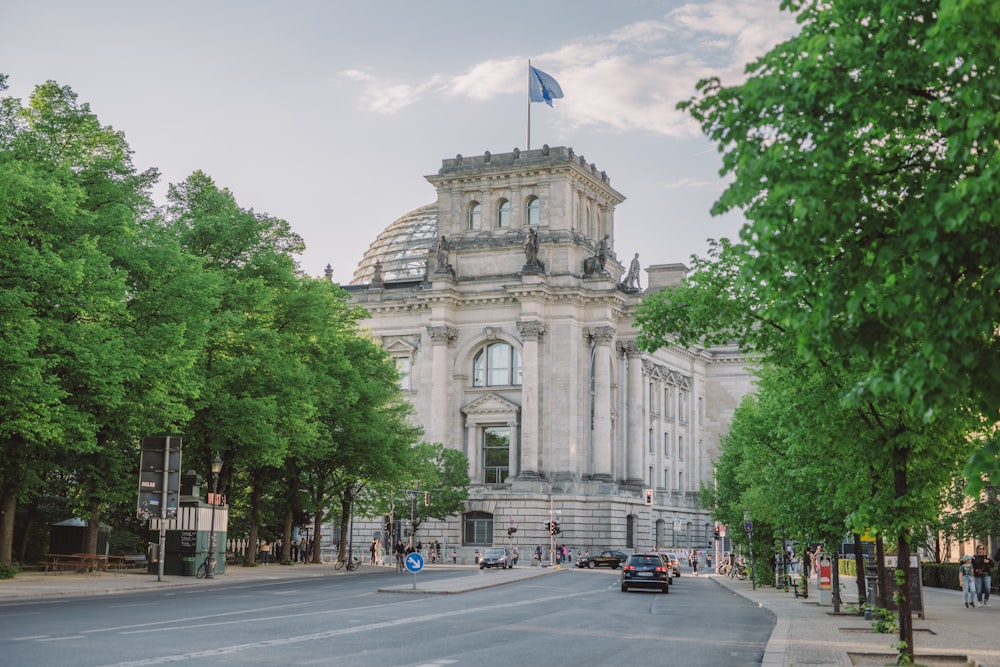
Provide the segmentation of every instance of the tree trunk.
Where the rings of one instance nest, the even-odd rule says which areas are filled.
[[[856,569],[856,582],[858,594],[859,607],[863,607],[868,602],[863,552],[863,547],[860,534],[854,532],[853,537],[854,550]]]
[[[314,515],[314,524],[313,539],[311,551],[308,561],[316,564],[321,563],[321,544],[322,526],[325,516],[324,511],[320,508]]]
[[[4,484],[0,496],[0,565],[9,566],[12,562],[12,553],[15,518],[18,494],[12,486]]]
[[[887,573],[884,566],[885,560],[885,555],[883,538],[880,535],[876,540],[875,546],[876,548],[875,561],[877,565],[876,571],[877,575],[877,585],[878,589],[877,593],[876,602],[877,606],[883,609],[890,609],[892,605],[890,604],[891,598],[891,588],[887,579]]]
[[[348,487],[341,498],[340,546],[338,552],[337,560],[346,560],[345,550],[351,546],[349,533],[352,501],[352,494]]]
[[[263,491],[259,482],[255,482],[251,492],[251,515],[249,541],[245,562],[246,565],[254,565],[257,561],[257,553],[259,548],[260,528],[260,519],[262,504]]]
[[[90,505],[88,510],[89,516],[85,530],[85,542],[84,547],[85,553],[92,554],[97,554],[98,545],[99,525],[101,510],[101,503],[100,498],[93,495],[90,499]]]
[[[910,571],[909,564],[910,548],[907,531],[901,531],[898,537],[897,554],[897,568],[901,569],[903,575],[899,586],[898,607],[898,622],[900,646],[900,657],[905,659],[905,664],[914,664],[914,640],[912,618],[912,606],[910,598]],[[894,484],[895,498],[899,500],[905,498],[908,492],[907,461],[908,451],[902,447],[896,446],[893,453],[894,463]]]
[[[32,542],[30,538],[32,528],[39,511],[37,500],[33,500],[28,506],[25,515],[23,529],[17,548],[17,562],[21,563],[25,563],[28,545]]]
[[[291,550],[292,532],[294,516],[293,510],[290,503],[287,503],[283,522],[282,543],[282,548],[280,556],[281,562],[289,562],[291,559]]]
[[[898,601],[898,622],[900,646],[900,654],[908,657],[906,664],[913,664],[914,658],[912,608],[910,597],[910,578],[909,557],[910,547],[905,532],[898,537],[897,568],[902,571],[902,579],[899,586]]]

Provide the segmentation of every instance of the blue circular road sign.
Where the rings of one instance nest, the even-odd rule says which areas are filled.
[[[418,553],[414,552],[406,555],[404,562],[405,568],[410,572],[415,574],[421,571],[424,566],[424,558]]]
[[[748,521],[744,523],[744,528],[747,532],[751,532],[753,527],[752,522]]]

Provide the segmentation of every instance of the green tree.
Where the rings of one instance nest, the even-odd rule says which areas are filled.
[[[740,281],[758,291],[771,319],[795,334],[800,355],[837,364],[841,359],[868,358],[869,366],[852,390],[909,403],[926,418],[961,407],[977,408],[990,423],[996,420],[1000,394],[997,293],[1000,288],[1000,249],[992,240],[1000,211],[996,173],[1000,143],[1000,79],[998,75],[1000,15],[987,0],[839,0],[825,3],[793,0],[783,4],[797,13],[802,32],[748,67],[749,79],[741,86],[723,87],[716,79],[700,83],[700,96],[683,105],[723,151],[724,173],[734,179],[713,211],[741,210],[749,221],[741,233],[743,262]],[[997,472],[997,441],[994,437],[971,459],[970,478],[975,483],[981,471]],[[828,356],[830,348],[844,353],[840,358]]]

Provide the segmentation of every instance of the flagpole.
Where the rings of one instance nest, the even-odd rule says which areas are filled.
[[[530,120],[531,98],[531,93],[530,89],[531,83],[531,73],[530,58],[528,61],[528,71],[527,112],[527,135],[526,150],[530,150]]]

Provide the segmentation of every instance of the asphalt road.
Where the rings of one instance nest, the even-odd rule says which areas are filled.
[[[109,666],[177,664],[186,665],[321,665],[417,667],[510,667],[514,665],[615,665],[666,664],[686,667],[759,664],[774,622],[772,615],[705,578],[683,577],[674,583],[669,594],[642,591],[620,592],[618,571],[572,569],[501,586],[451,595],[428,595],[376,592],[411,575],[373,568],[337,578],[289,580],[69,599],[14,602],[0,606],[0,665]],[[450,576],[447,572],[423,572],[421,581]]]

